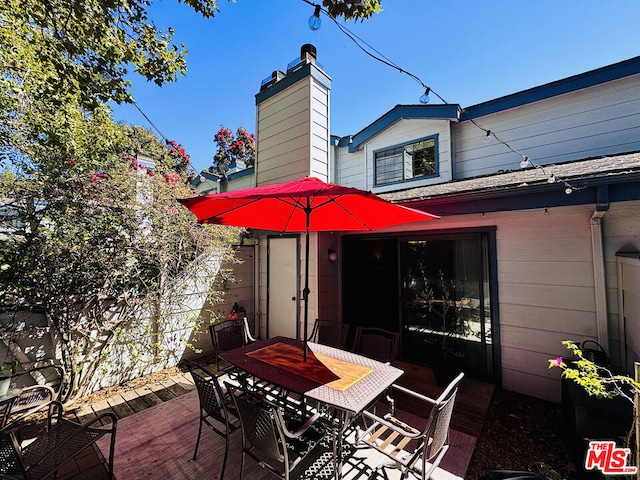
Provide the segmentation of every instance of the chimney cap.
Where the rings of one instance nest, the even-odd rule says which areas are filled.
[[[317,50],[315,46],[311,44],[303,44],[300,51],[300,58],[304,61],[307,54],[308,54],[315,60],[317,57]]]

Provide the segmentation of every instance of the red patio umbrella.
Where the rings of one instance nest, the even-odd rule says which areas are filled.
[[[372,193],[355,188],[326,183],[314,177],[304,177],[294,181],[178,200],[195,213],[200,223],[228,225],[283,232],[306,232],[306,246],[305,285],[303,290],[304,310],[304,360],[306,361],[309,279],[309,232],[330,231],[352,231],[373,230],[406,223],[429,220],[439,217],[431,214],[392,203],[381,198]]]

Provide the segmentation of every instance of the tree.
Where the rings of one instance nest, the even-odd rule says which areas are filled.
[[[549,360],[549,368],[559,367],[562,371],[561,377],[574,382],[580,386],[591,396],[601,399],[623,398],[633,406],[633,422],[626,438],[626,446],[635,448],[636,464],[638,468],[636,478],[640,479],[640,444],[639,425],[640,419],[638,410],[640,406],[637,402],[640,397],[640,384],[637,377],[633,378],[626,375],[613,373],[608,367],[598,364],[590,359],[586,358],[580,346],[573,341],[567,340],[561,343],[569,350],[573,357],[566,362],[562,356]],[[635,445],[631,444],[635,433]]]
[[[140,369],[144,362],[160,361],[172,352],[162,352],[158,341],[161,331],[154,331],[152,325],[163,325],[162,317],[170,313],[162,306],[180,301],[180,290],[172,287],[189,276],[190,266],[209,251],[229,258],[229,246],[233,228],[197,226],[191,213],[177,204],[176,197],[191,195],[174,168],[171,150],[156,140],[151,150],[170,152],[158,158],[155,170],[143,167],[128,152],[141,139],[140,130],[112,123],[105,110],[103,115],[80,115],[71,138],[62,138],[50,149],[45,142],[16,155],[13,171],[3,171],[0,186],[0,195],[6,208],[14,212],[8,234],[0,244],[0,303],[18,308],[38,308],[44,312],[50,326],[58,335],[64,364],[71,375],[73,394],[81,394],[97,373],[111,370],[102,362],[110,349],[128,347],[128,357],[135,360],[112,370]],[[146,334],[132,339],[132,333],[142,325],[147,329]],[[197,317],[184,317],[185,327],[197,325]],[[161,321],[149,322],[146,317],[154,316]],[[67,151],[60,150],[60,145],[68,145]],[[74,113],[68,106],[67,115]]]
[[[0,36],[0,61],[3,74],[2,89],[4,94],[16,93],[23,89],[38,99],[50,97],[57,102],[63,102],[67,92],[79,92],[82,107],[91,110],[101,101],[131,102],[130,82],[125,77],[132,71],[159,85],[174,81],[181,75],[185,75],[187,49],[173,42],[174,29],[160,30],[148,16],[149,0],[87,0],[72,2],[65,0],[5,0],[0,6],[0,22],[2,29]],[[361,0],[354,2],[322,0],[332,17],[356,18],[365,19],[380,10],[380,0]],[[179,0],[207,18],[213,17],[220,9],[217,0]],[[27,68],[21,53],[31,49],[28,61],[35,59],[39,66],[34,70]]]
[[[100,371],[103,355],[117,344],[139,347],[128,367],[137,368],[147,346],[154,354],[152,361],[163,355],[157,344],[158,331],[152,331],[137,344],[126,336],[130,326],[141,323],[143,311],[157,318],[171,314],[161,307],[175,296],[194,262],[209,251],[228,258],[231,229],[196,225],[191,214],[175,203],[176,196],[188,196],[189,156],[176,141],[164,146],[145,130],[114,124],[107,102],[133,102],[128,75],[135,72],[160,86],[186,73],[185,48],[173,42],[173,29],[159,30],[148,16],[149,0],[83,0],[7,0],[0,3],[0,196],[5,213],[2,218],[11,222],[0,242],[0,299],[4,305],[43,309],[52,329],[60,335],[63,359],[72,378],[74,394],[82,393],[86,383]],[[347,18],[367,18],[380,4],[374,0],[345,3],[324,0],[329,11]],[[217,0],[179,0],[206,17],[213,17],[218,10]],[[138,162],[137,152],[151,153],[157,165],[151,170]]]
[[[248,167],[253,167],[255,160],[255,135],[247,133],[243,127],[239,127],[236,132],[235,137],[230,129],[222,126],[218,132],[214,135],[214,140],[217,145],[217,152],[213,158],[214,164],[209,168],[212,172],[222,174],[226,171],[225,167],[240,161]]]

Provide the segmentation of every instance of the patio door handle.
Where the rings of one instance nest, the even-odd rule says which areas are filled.
[[[296,297],[294,295],[291,299],[292,301],[296,301]]]

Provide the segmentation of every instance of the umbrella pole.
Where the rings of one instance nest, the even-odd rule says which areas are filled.
[[[307,341],[308,319],[308,307],[309,285],[309,254],[310,246],[309,235],[310,215],[311,211],[309,198],[307,198],[307,205],[305,209],[306,219],[306,231],[305,254],[305,284],[303,292],[304,309],[304,313],[303,317],[304,321],[303,330],[303,361],[307,362]]]

